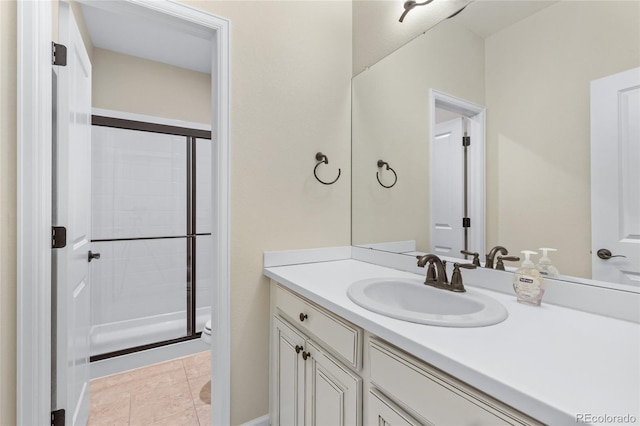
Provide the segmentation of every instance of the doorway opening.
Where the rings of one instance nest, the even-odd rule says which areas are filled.
[[[51,422],[52,408],[51,314],[52,180],[52,98],[51,41],[53,14],[51,2],[19,2],[18,7],[18,209],[20,219],[18,225],[18,272],[17,419],[20,424],[47,424]],[[169,1],[144,2],[123,0],[116,2],[86,2],[94,6],[117,8],[125,16],[147,17],[162,22],[164,28],[180,27],[186,32],[205,35],[212,71],[210,96],[212,138],[211,155],[211,191],[212,207],[209,213],[212,226],[211,234],[213,251],[210,261],[213,271],[210,303],[213,307],[211,336],[214,354],[211,361],[212,373],[216,378],[212,385],[213,423],[228,424],[230,411],[229,262],[229,22],[205,12]]]

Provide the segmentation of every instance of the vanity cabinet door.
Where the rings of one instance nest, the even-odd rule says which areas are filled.
[[[295,425],[302,426],[304,422],[305,376],[305,362],[302,355],[306,338],[279,318],[274,316],[273,325],[272,360],[273,366],[272,385],[272,414],[271,421],[273,425]]]
[[[310,355],[306,361],[306,387],[305,424],[311,426],[319,425],[334,426],[350,426],[362,424],[361,401],[361,379],[311,341],[307,341],[307,350]]]

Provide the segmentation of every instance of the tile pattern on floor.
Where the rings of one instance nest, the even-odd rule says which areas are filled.
[[[111,426],[166,425],[176,426],[181,425],[190,426],[211,425],[211,406],[210,351],[205,351],[194,355],[94,380],[90,383],[90,407],[89,426],[107,425]]]

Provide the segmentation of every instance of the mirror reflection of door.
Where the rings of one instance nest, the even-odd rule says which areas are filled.
[[[462,224],[466,205],[466,191],[464,190],[466,173],[462,141],[464,130],[464,117],[459,117],[436,123],[434,139],[431,146],[431,155],[438,159],[433,162],[431,187],[430,191],[432,199],[431,204],[431,250],[438,255],[458,256],[461,250],[466,250],[465,229]],[[448,111],[437,109],[445,113]]]
[[[638,166],[640,162],[640,68],[636,68],[596,80],[591,83],[591,173],[592,247],[592,279],[631,285],[636,287],[640,286],[640,170]]]
[[[433,125],[429,150],[431,155],[429,192],[430,202],[430,252],[441,256],[462,257],[461,250],[483,253],[485,248],[484,232],[485,228],[484,213],[485,196],[484,189],[484,108],[469,101],[438,92],[433,91],[431,101],[432,121]]]

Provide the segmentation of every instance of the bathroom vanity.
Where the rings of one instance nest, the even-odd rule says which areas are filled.
[[[573,424],[586,415],[628,415],[640,417],[639,324],[547,304],[539,308],[517,304],[514,296],[477,288],[473,288],[504,305],[509,315],[507,319],[493,326],[465,328],[433,326],[403,321],[369,311],[352,302],[347,295],[348,287],[357,280],[393,277],[415,279],[418,275],[344,256],[333,259],[321,258],[316,262],[299,258],[280,262],[266,262],[264,272],[271,280],[270,416],[272,425],[287,424],[377,424],[428,425]],[[473,286],[473,278],[464,285]]]

